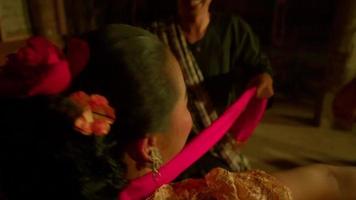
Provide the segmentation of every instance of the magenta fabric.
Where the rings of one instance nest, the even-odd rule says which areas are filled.
[[[37,36],[28,39],[23,47],[19,48],[16,53],[7,54],[7,60],[4,66],[0,66],[3,70],[0,70],[0,96],[19,97],[24,97],[40,95],[54,95],[64,91],[70,84],[72,78],[68,63],[62,54],[62,52],[50,41],[43,37]]]
[[[29,90],[27,94],[28,96],[45,95],[49,95],[58,94],[66,89],[67,89],[70,84],[72,78],[68,63],[66,60],[62,60],[57,63],[53,65],[50,66],[50,70],[48,70],[46,76],[45,76],[34,86],[30,89]]]
[[[185,147],[182,151],[171,160],[160,168],[160,176],[154,180],[151,172],[130,182],[119,194],[118,199],[121,200],[141,200],[146,198],[162,185],[170,183],[185,170],[202,156],[220,140],[226,133],[230,131],[238,142],[245,142],[251,135],[261,119],[265,111],[267,100],[261,100],[256,98],[256,88],[249,89],[235,102],[216,120],[211,125],[211,126],[204,130],[189,143]]]

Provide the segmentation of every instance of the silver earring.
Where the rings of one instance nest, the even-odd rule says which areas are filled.
[[[157,147],[151,147],[150,150],[150,156],[152,160],[152,167],[151,165],[153,175],[153,179],[156,181],[161,175],[159,171],[159,169],[163,162],[162,157]]]

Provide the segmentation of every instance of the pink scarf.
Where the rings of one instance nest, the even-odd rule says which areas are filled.
[[[211,126],[204,130],[189,143],[185,147],[184,149],[171,160],[164,165],[159,170],[161,176],[154,180],[151,172],[130,182],[119,194],[118,199],[121,200],[141,200],[147,198],[158,188],[163,185],[171,182],[185,170],[202,156],[220,140],[227,132],[231,132],[239,143],[247,140],[251,135],[261,119],[265,111],[267,100],[260,100],[255,98],[256,94],[256,88],[250,88],[243,95],[226,110],[224,114],[211,124]]]

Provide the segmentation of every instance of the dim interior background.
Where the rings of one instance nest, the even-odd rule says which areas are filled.
[[[355,118],[351,120],[339,119],[333,115],[332,105],[335,98],[343,86],[355,78],[356,70],[356,11],[356,1],[350,0],[213,0],[212,10],[219,12],[228,12],[235,13],[241,16],[248,22],[259,37],[266,53],[269,55],[274,72],[275,89],[276,95],[270,102],[271,106],[267,111],[263,121],[243,150],[250,159],[253,166],[267,170],[273,170],[320,162],[327,163],[356,165],[356,137]],[[64,41],[72,35],[79,35],[108,23],[125,23],[142,26],[149,25],[152,21],[170,17],[175,14],[176,6],[175,1],[157,0],[14,0],[0,0],[0,28],[1,32],[0,53],[0,64],[6,61],[5,55],[14,51],[23,44],[25,39],[33,35],[43,35],[62,46]],[[356,87],[347,92],[356,94]]]

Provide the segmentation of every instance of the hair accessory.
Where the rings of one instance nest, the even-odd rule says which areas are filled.
[[[65,56],[61,50],[50,41],[43,37],[38,36],[27,39],[23,46],[14,53],[7,55],[7,61],[4,66],[0,66],[0,96],[26,96],[49,95],[55,95],[64,91],[69,85],[73,77],[80,73],[86,66],[89,60],[90,54],[89,46],[85,41],[78,38],[70,38],[67,44],[67,52]]]
[[[90,53],[90,49],[88,44],[86,41],[79,38],[71,38],[67,41],[67,45],[66,52],[67,60],[69,64],[72,76],[74,77],[76,76],[85,68],[89,61]]]
[[[68,115],[73,120],[73,125],[76,130],[84,135],[88,135],[103,136],[108,134],[110,130],[111,125],[115,120],[115,112],[113,108],[109,104],[108,100],[103,96],[97,94],[89,95],[82,91],[77,91],[79,92],[72,93],[68,98],[64,98],[61,102],[61,104],[58,109],[62,112]]]
[[[58,94],[67,88],[71,80],[71,75],[68,63],[59,49],[48,40],[42,37],[32,37],[26,41],[25,45],[22,47],[15,53],[8,55],[6,64],[0,68],[2,68],[0,75],[0,94],[6,96],[24,96],[49,95]]]

